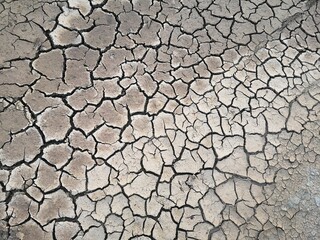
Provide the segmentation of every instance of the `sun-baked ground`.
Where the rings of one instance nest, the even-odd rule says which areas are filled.
[[[41,0],[0,0],[0,239],[21,240],[90,240],[141,239],[170,240],[196,239],[200,240],[265,239],[320,239],[320,233],[320,16],[320,2],[313,0],[162,0],[75,0],[63,1]]]

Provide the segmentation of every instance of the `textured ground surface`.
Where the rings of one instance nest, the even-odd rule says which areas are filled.
[[[320,239],[320,233],[320,52],[320,4],[315,0],[214,0],[90,0],[53,1],[49,0],[0,0],[0,239],[47,240],[157,239],[200,239]]]

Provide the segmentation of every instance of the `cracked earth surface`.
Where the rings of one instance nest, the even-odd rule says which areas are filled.
[[[42,0],[0,0],[0,9],[0,239],[46,240],[155,239],[217,239],[320,239],[320,60],[319,3],[315,0],[214,0],[74,0],[64,1]]]

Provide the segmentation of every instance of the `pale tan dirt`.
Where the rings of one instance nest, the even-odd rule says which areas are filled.
[[[0,0],[0,240],[114,240],[119,239],[154,240],[192,239],[205,240],[268,239],[272,240],[295,239],[320,240],[320,3],[316,0],[162,0]]]

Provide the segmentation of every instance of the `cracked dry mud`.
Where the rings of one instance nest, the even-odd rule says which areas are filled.
[[[0,0],[0,7],[0,216],[0,239],[46,240],[167,239],[231,240],[238,239],[320,239],[320,30],[319,2],[315,0],[162,0]]]

